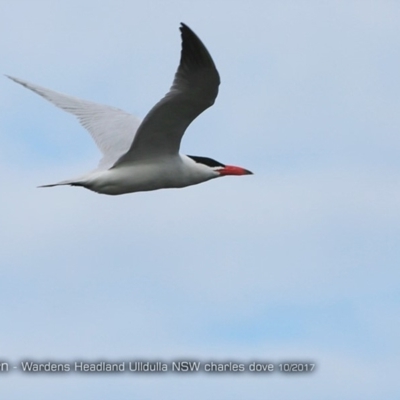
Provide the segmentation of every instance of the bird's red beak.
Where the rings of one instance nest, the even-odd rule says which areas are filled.
[[[234,175],[238,176],[245,175],[249,175],[253,174],[252,172],[243,168],[235,166],[226,165],[224,168],[218,170],[218,171],[221,176]]]

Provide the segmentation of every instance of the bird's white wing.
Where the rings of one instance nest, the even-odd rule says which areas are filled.
[[[139,127],[130,149],[116,162],[115,166],[138,160],[173,155],[178,153],[182,137],[186,129],[195,118],[214,103],[217,96],[220,82],[219,74],[209,53],[204,45],[191,29],[181,23],[182,46],[180,64],[177,70],[172,86],[166,96],[151,109]]]
[[[14,77],[9,76],[7,77],[40,95],[65,111],[75,115],[83,126],[88,130],[104,157],[100,161],[99,168],[104,169],[111,167],[130,147],[136,132],[140,124],[140,120],[128,113],[119,109],[59,93]]]

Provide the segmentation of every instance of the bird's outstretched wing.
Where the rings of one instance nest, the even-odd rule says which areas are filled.
[[[209,53],[204,45],[192,30],[182,23],[180,28],[182,41],[181,59],[170,91],[151,109],[139,127],[130,149],[116,162],[115,166],[133,161],[177,154],[179,150],[181,139],[186,129],[195,118],[214,103],[217,96],[220,82],[219,74]]]
[[[80,122],[89,132],[103,155],[99,165],[101,169],[111,167],[130,147],[136,132],[140,124],[140,120],[128,113],[119,109],[59,93],[14,77],[9,76],[7,77],[40,95],[62,109],[76,116]]]

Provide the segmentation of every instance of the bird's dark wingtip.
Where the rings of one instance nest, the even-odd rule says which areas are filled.
[[[180,28],[181,33],[185,32],[183,31],[188,31],[194,33],[185,23],[181,22],[180,25],[179,30]]]

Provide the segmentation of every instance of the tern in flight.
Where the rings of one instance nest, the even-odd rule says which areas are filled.
[[[213,104],[217,96],[220,82],[219,74],[209,53],[203,43],[189,27],[182,23],[180,28],[182,43],[180,63],[169,91],[150,111],[142,122],[132,115],[116,108],[84,100],[56,92],[11,76],[9,78],[40,95],[62,109],[76,116],[80,122],[89,132],[103,155],[97,169],[76,179],[65,180],[58,183],[41,186],[48,187],[63,185],[80,186],[101,194],[115,195],[168,188],[180,188],[201,183],[216,178],[229,175],[248,175],[253,173],[243,168],[224,164],[206,157],[184,155],[179,153],[181,139],[187,128],[194,119]]]

